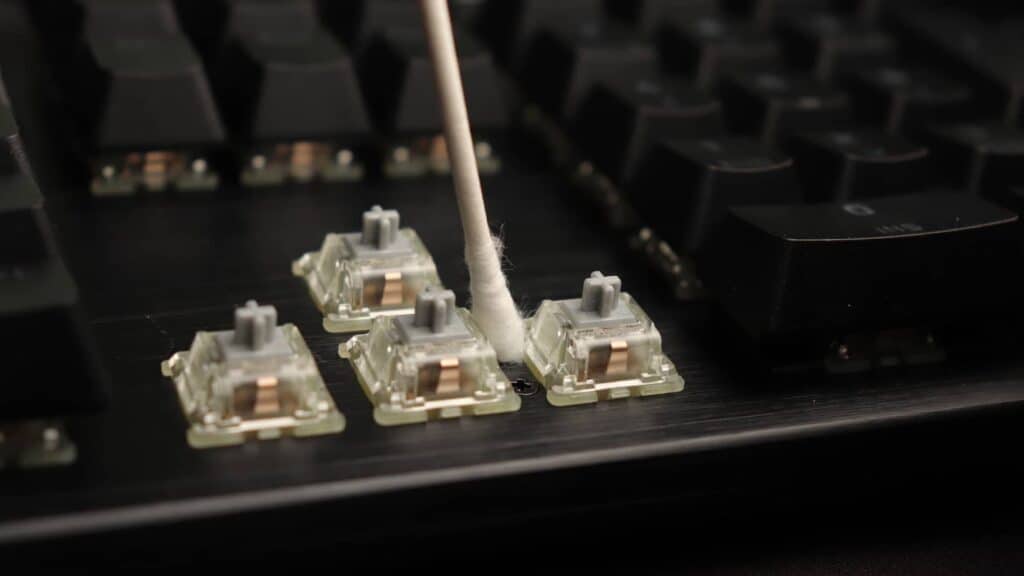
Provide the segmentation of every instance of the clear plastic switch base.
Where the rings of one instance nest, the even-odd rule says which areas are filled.
[[[363,215],[363,232],[327,235],[320,251],[308,253],[293,263],[293,273],[305,280],[314,302],[324,315],[323,327],[330,332],[355,332],[368,330],[375,318],[411,314],[417,293],[429,286],[439,286],[440,282],[433,259],[413,229],[399,229],[399,213],[376,206]]]
[[[480,330],[467,310],[455,307],[453,292],[427,288],[417,298],[414,314],[393,318],[381,318],[375,321],[369,333],[356,336],[340,346],[339,355],[349,359],[366,394],[375,407],[374,416],[377,423],[387,426],[472,415],[476,416],[516,411],[521,407],[521,400],[498,365],[495,351]]]
[[[251,302],[235,312],[235,329],[221,332],[198,332],[189,351],[176,353],[161,365],[163,374],[173,380],[189,427],[186,438],[193,447],[202,448],[239,444],[249,439],[270,439],[288,435],[300,437],[342,432],[346,423],[325,386],[314,359],[298,329],[289,323],[278,327],[276,309]]]
[[[577,299],[543,302],[535,315],[527,321],[527,339],[525,347],[525,360],[532,373],[547,388],[547,400],[554,406],[567,406],[596,402],[601,400],[673,393],[683,390],[684,382],[673,364],[662,352],[660,334],[644,311],[628,294],[621,292],[621,281],[616,277],[606,277],[596,271],[584,283],[582,298]]]

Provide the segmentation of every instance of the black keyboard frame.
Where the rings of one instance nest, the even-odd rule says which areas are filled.
[[[1005,518],[1023,506],[1014,489],[1024,474],[1015,463],[1017,419],[1024,413],[1024,359],[1002,358],[835,377],[818,375],[771,378],[746,370],[745,361],[714,337],[724,318],[711,301],[679,302],[664,279],[603,220],[604,215],[550,166],[533,157],[545,155],[536,142],[508,142],[503,173],[484,180],[491,221],[507,240],[510,286],[525,311],[534,311],[542,299],[573,297],[592,269],[615,274],[655,321],[664,338],[664,348],[687,382],[680,394],[567,408],[552,408],[523,366],[506,369],[528,389],[520,413],[392,428],[378,427],[349,366],[335,351],[346,336],[327,334],[302,282],[290,274],[290,260],[319,246],[325,233],[356,229],[361,212],[374,203],[398,209],[432,251],[442,278],[464,304],[468,297],[458,221],[450,185],[446,178],[241,190],[230,187],[193,197],[141,197],[98,201],[85,198],[81,187],[47,187],[47,208],[81,292],[113,390],[107,410],[67,420],[79,456],[73,466],[0,473],[0,545],[31,543],[43,547],[158,535],[210,537],[191,542],[198,550],[215,551],[225,536],[248,545],[309,538],[329,542],[381,541],[399,534],[517,523],[626,507],[650,513],[665,501],[694,521],[687,535],[713,524],[719,534],[749,521],[745,534],[770,529],[774,517],[751,522],[748,513],[789,514],[838,526],[850,515],[868,516],[897,501],[931,513],[931,498],[954,495],[941,509],[961,511],[971,506],[955,490],[1002,505]],[[172,384],[160,374],[159,362],[189,346],[196,330],[228,328],[233,307],[251,298],[277,306],[281,320],[299,325],[348,424],[342,435],[260,442],[213,450],[194,450],[185,443],[185,423]],[[608,514],[603,527],[618,527],[619,514]]]

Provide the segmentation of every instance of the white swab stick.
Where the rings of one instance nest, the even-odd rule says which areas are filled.
[[[464,234],[466,259],[469,272],[473,316],[496,350],[499,360],[509,362],[518,362],[522,360],[525,331],[523,321],[512,299],[488,223],[456,50],[447,0],[420,0],[426,33],[443,115],[447,145],[456,196]]]

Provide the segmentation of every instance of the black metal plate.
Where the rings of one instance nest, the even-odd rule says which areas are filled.
[[[457,498],[467,481],[623,464],[656,457],[691,462],[700,453],[745,454],[748,447],[794,439],[824,439],[837,433],[973,412],[980,408],[1017,406],[1024,400],[1021,366],[964,367],[957,364],[830,381],[796,381],[771,385],[720,359],[731,357],[708,337],[717,319],[707,305],[676,303],[658,279],[556,178],[526,166],[513,166],[503,175],[484,181],[491,220],[507,241],[512,290],[527,311],[545,298],[574,297],[590,270],[616,273],[661,329],[665,349],[687,381],[681,394],[560,409],[547,405],[542,391],[524,398],[523,409],[515,414],[392,428],[378,427],[348,364],[335,353],[342,336],[326,334],[300,280],[290,276],[290,260],[319,246],[325,232],[355,229],[361,212],[374,203],[401,210],[404,224],[415,228],[432,251],[444,280],[466,302],[466,281],[456,209],[447,180],[261,191],[192,198],[151,198],[89,202],[51,194],[50,209],[92,322],[112,382],[113,398],[107,411],[70,422],[80,459],[70,468],[0,474],[0,541],[40,539],[296,506],[393,495],[445,484],[447,498]],[[280,319],[300,326],[349,425],[342,435],[252,443],[227,449],[195,451],[185,443],[185,425],[171,383],[160,375],[159,364],[173,352],[188,348],[195,330],[227,328],[233,307],[251,298],[278,306]],[[512,377],[529,376],[520,368],[509,370]]]

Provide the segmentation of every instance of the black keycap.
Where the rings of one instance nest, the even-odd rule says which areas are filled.
[[[769,28],[775,26],[780,21],[789,16],[809,13],[837,3],[832,0],[723,0],[725,7],[730,11],[754,21],[762,28]]]
[[[224,138],[223,129],[199,58],[183,34],[162,37],[122,36],[90,37],[81,55],[76,93],[78,112],[86,137],[95,148],[105,149],[118,148],[137,149],[142,148],[208,145],[221,142]]]
[[[9,337],[5,338],[4,349],[5,366],[11,375],[17,375],[18,379],[9,379],[0,395],[0,418],[53,417],[94,410],[102,405],[106,397],[105,381],[81,312],[74,283],[60,260],[53,258],[29,268],[0,268],[0,326]]]
[[[840,4],[854,14],[862,21],[872,23],[877,23],[883,14],[886,6],[900,2],[900,0],[893,2],[889,0],[841,0]]]
[[[11,267],[32,264],[45,258],[49,249],[47,227],[42,209],[43,199],[33,179],[21,142],[17,124],[10,107],[3,84],[0,80],[0,270]]]
[[[586,26],[581,28],[547,28],[537,33],[523,59],[523,65],[519,73],[522,85],[531,98],[549,113],[556,117],[568,119],[574,115],[579,104],[598,83],[611,83],[634,84],[642,80],[656,78],[658,70],[657,54],[652,46],[638,39],[632,34],[619,28]]]
[[[285,33],[265,34],[245,30],[237,33],[229,43],[218,66],[217,86],[226,120],[238,136],[255,141],[290,141],[314,138],[347,139],[357,141],[364,138],[370,131],[369,117],[364,104],[357,77],[355,64],[346,51],[325,30],[296,34]]]
[[[840,131],[815,134],[795,139],[793,150],[806,199],[810,201],[847,201],[920,192],[935,182],[932,176],[934,168],[927,148],[898,136],[875,131]]]
[[[275,35],[283,33],[295,36],[310,34],[319,28],[319,18],[313,0],[227,0],[229,5],[226,35],[252,34],[261,35]]]
[[[980,199],[958,193],[941,192],[881,199],[860,203],[793,206],[750,206],[734,208],[712,241],[710,255],[702,268],[705,280],[735,320],[755,339],[776,335],[821,334],[844,335],[859,331],[910,328],[936,328],[977,313],[978,308],[988,305],[1007,306],[1008,277],[1016,275],[1019,249],[1016,242],[1018,219],[1014,214]]]
[[[422,17],[418,3],[414,0],[320,0],[319,4],[324,23],[342,37],[357,55],[368,41],[378,34],[397,28],[408,28],[422,26]]]
[[[606,174],[621,182],[630,177],[637,163],[649,150],[651,146],[662,140],[680,140],[710,138],[719,135],[723,129],[720,104],[709,96],[675,82],[665,80],[645,81],[629,85],[597,85],[584,100],[573,121],[573,135],[581,147]]]
[[[535,34],[545,28],[569,24],[580,27],[600,26],[603,20],[602,0],[488,0],[483,8],[478,25],[479,37],[483,38],[501,61],[514,68],[518,66],[526,51],[533,42]]]
[[[37,34],[27,7],[21,3],[0,1],[0,64],[4,65],[3,72],[9,73],[8,66],[20,59],[25,59],[26,53],[18,53],[17,48],[30,43],[35,43]]]
[[[929,131],[927,140],[939,165],[952,178],[955,185],[975,194],[983,194],[996,200],[1013,185],[1024,185],[1024,133],[1019,130],[999,125],[962,124],[935,128]]]
[[[20,159],[23,153],[17,126],[2,79],[0,77],[0,177],[18,173],[21,169]]]
[[[639,166],[636,178],[627,190],[628,198],[644,221],[678,252],[691,254],[699,253],[712,232],[719,225],[731,206],[799,202],[800,194],[793,163],[789,157],[762,144],[744,140],[705,140],[701,141],[667,142],[657,147]]]
[[[54,250],[48,221],[43,210],[43,199],[30,173],[19,168],[21,160],[8,165],[12,142],[17,145],[17,127],[10,113],[3,87],[0,82],[0,190],[0,327],[4,332],[4,367],[11,376],[0,394],[0,419],[16,417],[55,416],[98,407],[105,397],[104,381],[77,305],[77,297],[74,284]],[[55,350],[60,357],[55,361]]]
[[[784,45],[787,58],[802,69],[812,71],[813,75],[822,80],[831,79],[841,71],[879,64],[894,57],[895,41],[881,29],[850,18],[842,18],[832,13],[818,13],[809,15],[799,15],[788,20],[783,28]]]
[[[745,23],[721,18],[707,17],[684,23],[672,24],[662,29],[658,35],[658,47],[666,70],[683,75],[692,80],[698,87],[708,89],[716,87],[718,79],[724,74],[757,71],[774,70],[781,67],[781,50],[775,39]]]
[[[0,277],[10,268],[36,264],[46,259],[49,250],[47,226],[42,208],[43,200],[33,180],[26,174],[13,173],[0,176]]]
[[[915,46],[922,57],[941,60],[952,70],[956,71],[975,88],[976,95],[983,100],[982,107],[1009,124],[1018,124],[1024,117],[1021,110],[1024,105],[1024,67],[1020,66],[1019,56],[1024,50],[1024,25],[1010,23],[1003,27],[984,25],[976,21],[968,14],[944,11],[932,12],[900,11],[895,18],[896,25],[910,45]]]
[[[179,24],[172,0],[79,0],[83,10],[83,33],[87,36],[134,35],[168,35],[180,33]]]
[[[367,104],[376,125],[388,134],[419,135],[440,133],[443,128],[433,73],[422,27],[387,31],[378,35],[369,42],[361,59],[360,68]],[[507,123],[507,113],[502,97],[498,74],[490,55],[469,37],[457,34],[456,39],[463,83],[470,119],[475,131],[501,130]]]
[[[181,28],[189,35],[202,56],[208,60],[214,59],[218,55],[226,33],[230,3],[225,0],[175,0]]]
[[[759,73],[739,76],[731,76],[724,80],[721,91],[722,101],[727,113],[727,119],[732,128],[746,134],[753,134],[763,141],[769,143],[783,143],[793,135],[832,130],[848,126],[853,118],[848,96],[838,89],[801,75],[770,73]]]
[[[283,32],[295,35],[310,34],[320,26],[318,14],[313,0],[176,0],[183,25],[193,37],[202,53],[209,60],[216,60],[224,44],[230,37],[239,33],[276,35]],[[348,5],[348,1],[335,3]]]
[[[853,74],[849,83],[858,120],[882,126],[889,133],[917,132],[922,128],[933,124],[966,121],[976,112],[970,87],[964,83],[925,69],[895,66],[862,69]]]
[[[485,2],[480,0],[453,0],[448,3],[453,24],[457,29],[470,30],[478,23],[484,8]]]
[[[614,17],[629,23],[645,33],[649,34],[654,32],[670,23],[685,22],[696,18],[717,16],[720,9],[719,0],[610,0],[606,4],[609,13]]]
[[[60,114],[55,114],[48,96],[51,92],[56,71],[47,61],[43,50],[27,9],[39,3],[23,3],[0,2],[0,86],[0,92],[5,93],[4,100],[13,110],[22,135],[21,142],[37,161],[43,161],[49,152],[60,148],[60,141],[53,142],[49,136],[63,119]],[[57,131],[62,137],[64,125],[60,125]]]

